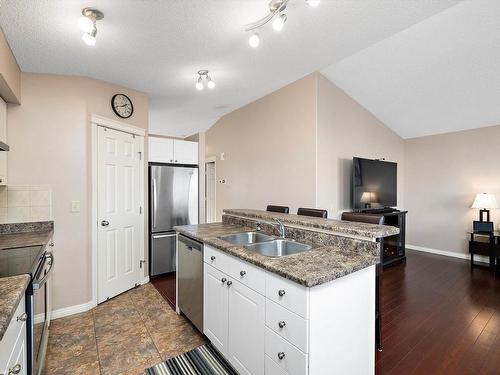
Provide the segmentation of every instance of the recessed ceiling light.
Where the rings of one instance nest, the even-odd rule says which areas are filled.
[[[313,7],[317,7],[320,3],[320,0],[306,0],[306,2],[309,6]]]
[[[82,39],[87,45],[91,46],[95,46],[96,42],[96,37],[97,29],[94,28],[90,33],[85,33],[82,35]]]
[[[279,32],[282,30],[287,19],[287,18],[286,14],[281,14],[280,16],[273,21],[273,29],[278,32]]]

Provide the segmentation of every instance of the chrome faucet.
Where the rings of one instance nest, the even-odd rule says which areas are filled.
[[[256,231],[261,231],[262,227],[261,229],[261,224],[262,223],[258,222],[256,224]]]
[[[286,236],[286,229],[284,225],[280,220],[276,219],[275,218],[276,223],[276,227],[279,233],[281,238],[285,238]]]

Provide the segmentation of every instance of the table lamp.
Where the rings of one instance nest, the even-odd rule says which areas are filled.
[[[495,197],[493,194],[484,193],[480,193],[476,195],[476,196],[471,208],[480,209],[479,213],[481,222],[490,222],[490,213],[489,209],[498,209],[499,206]],[[484,220],[484,215],[486,212],[486,220]]]
[[[365,208],[371,208],[372,203],[378,203],[378,200],[377,193],[373,192],[363,192],[361,197],[360,202],[365,204]]]

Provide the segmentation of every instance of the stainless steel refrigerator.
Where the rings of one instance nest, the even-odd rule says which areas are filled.
[[[149,226],[150,230],[150,277],[176,271],[176,237],[173,227],[177,225],[198,224],[198,168],[194,166],[180,166],[164,165],[151,163],[149,166],[150,212]]]

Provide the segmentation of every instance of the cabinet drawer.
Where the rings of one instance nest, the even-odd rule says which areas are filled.
[[[266,355],[270,358],[284,371],[290,375],[302,375],[307,374],[308,364],[308,360],[307,355],[302,352],[297,348],[292,345],[268,328],[266,328],[265,349]]]
[[[25,301],[23,297],[19,303],[19,304],[0,343],[0,375],[5,368],[1,368],[8,365],[10,360],[15,353],[14,353],[17,341],[22,340],[24,343],[26,336],[26,321],[22,319],[25,317]],[[8,373],[8,367],[7,369],[6,374]]]
[[[272,330],[277,334],[291,343],[305,353],[308,353],[308,321],[294,313],[282,307],[268,299],[266,299],[266,326]]]
[[[204,244],[204,262],[225,273],[229,275],[230,256],[214,248]]]
[[[267,272],[266,279],[266,297],[277,303],[281,306],[286,308],[306,319],[308,318],[308,289],[305,287],[293,282],[273,274]]]
[[[268,375],[287,375],[289,374],[282,369],[281,369],[279,365],[273,361],[270,357],[266,355],[265,362],[265,374]]]
[[[247,262],[234,257],[230,257],[229,262],[229,275],[236,280],[240,281],[243,284],[263,295],[265,294],[266,272],[263,270]]]

